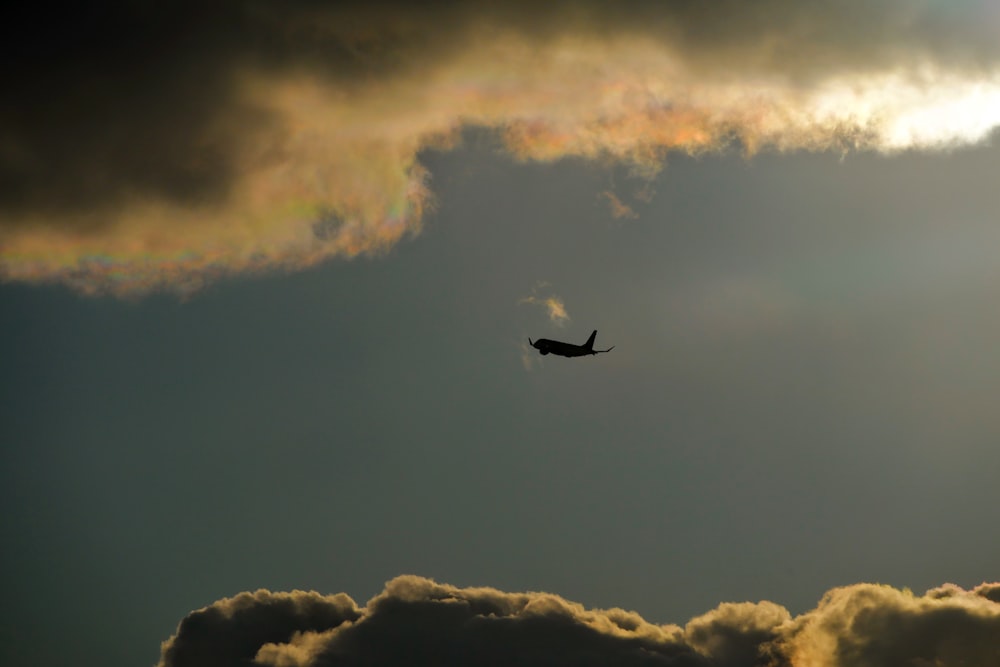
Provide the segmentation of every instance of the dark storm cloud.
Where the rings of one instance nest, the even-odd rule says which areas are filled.
[[[456,54],[470,43],[509,30],[543,42],[563,34],[615,37],[629,32],[663,40],[708,71],[720,66],[807,77],[828,69],[877,68],[904,54],[947,62],[996,64],[995,25],[947,15],[946,9],[895,2],[814,3],[770,0],[763,2],[567,2],[545,3],[440,2],[416,6],[412,3],[278,2],[156,3],[116,2],[72,4],[56,14],[40,5],[30,5],[4,24],[1,47],[5,102],[0,109],[0,225],[18,224],[23,213],[85,209],[96,214],[133,197],[150,197],[195,204],[224,198],[242,163],[248,138],[281,122],[241,95],[239,77],[247,71],[317,75],[350,94],[353,88],[418,72]]]
[[[1000,657],[1000,605],[981,592],[997,587],[989,584],[968,592],[951,585],[943,596],[932,591],[923,597],[884,586],[862,584],[830,590],[815,609],[793,619],[783,607],[772,603],[726,603],[682,626],[651,624],[636,614],[619,609],[592,610],[547,593],[509,593],[487,588],[457,588],[410,575],[389,581],[384,591],[359,610],[343,595],[327,597],[300,593],[284,596],[262,592],[224,600],[188,616],[164,645],[160,667],[241,664],[253,659],[255,664],[285,667],[331,667],[335,665],[591,665],[701,667],[860,667],[901,664],[946,667],[995,664]],[[309,597],[309,607],[288,600]],[[275,599],[281,600],[282,611],[274,613]]]
[[[0,276],[9,280],[62,281],[86,291],[134,293],[161,287],[187,289],[208,277],[264,268],[299,268],[333,256],[378,251],[417,231],[430,199],[419,151],[451,145],[463,125],[482,125],[500,132],[509,151],[521,159],[554,160],[569,156],[624,161],[653,174],[669,151],[699,152],[738,143],[743,149],[877,149],[931,148],[980,141],[1000,122],[1000,59],[995,38],[1000,19],[989,3],[953,6],[929,2],[672,1],[568,2],[205,2],[110,2],[77,4],[56,14],[49,6],[31,5],[6,19],[0,31],[0,71],[5,92],[0,107]],[[314,222],[326,214],[344,222],[330,233],[312,234]]]
[[[71,4],[57,14],[49,7],[32,5],[4,24],[1,50],[5,101],[0,109],[0,224],[22,223],[21,213],[85,209],[97,215],[134,197],[149,197],[192,204],[211,202],[224,197],[237,174],[249,139],[281,122],[265,109],[246,100],[239,88],[241,74],[248,69],[286,73],[312,69],[342,86],[366,77],[378,78],[413,64],[413,57],[434,46],[419,32],[409,32],[389,19],[377,25],[363,15],[345,24],[343,18],[353,14],[337,3],[178,2],[153,3],[113,2]]]

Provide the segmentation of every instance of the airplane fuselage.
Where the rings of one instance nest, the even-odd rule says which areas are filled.
[[[587,356],[610,351],[613,347],[606,350],[595,350],[593,347],[597,332],[595,330],[583,345],[577,345],[549,339],[540,339],[532,342],[529,337],[529,344],[536,349],[543,355],[553,354],[566,357],[574,357]]]
[[[566,357],[575,357],[596,354],[597,352],[584,346],[546,339],[540,339],[533,342],[533,347],[539,350],[542,355],[553,354]]]

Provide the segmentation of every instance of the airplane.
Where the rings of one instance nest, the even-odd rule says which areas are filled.
[[[594,350],[593,345],[598,331],[594,330],[584,345],[578,345],[547,339],[540,339],[534,342],[529,338],[529,344],[540,352],[541,355],[547,355],[550,353],[566,357],[575,357],[591,355],[608,352],[615,348],[613,346],[604,350]]]

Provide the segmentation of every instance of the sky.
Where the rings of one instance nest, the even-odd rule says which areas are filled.
[[[600,664],[700,666],[991,665],[1000,660],[1000,485],[1000,355],[1000,189],[1000,16],[992,2],[764,2],[391,3],[177,3],[155,9],[114,2],[72,10],[57,23],[30,12],[0,28],[4,93],[0,109],[0,483],[4,604],[0,606],[0,662],[6,665],[187,665]],[[528,337],[582,343],[595,328],[602,355],[574,360],[536,354]]]

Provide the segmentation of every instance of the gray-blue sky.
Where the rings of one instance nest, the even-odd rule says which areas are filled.
[[[104,655],[108,664],[150,663],[181,616],[218,598],[257,588],[344,591],[364,601],[395,575],[410,571],[461,585],[552,591],[588,605],[634,608],[650,620],[681,623],[723,601],[770,599],[802,612],[831,586],[871,580],[922,590],[949,581],[968,587],[995,576],[999,422],[990,400],[998,394],[996,278],[996,147],[891,158],[864,155],[721,156],[671,159],[648,203],[629,196],[647,185],[609,168],[574,162],[540,166],[513,163],[480,138],[455,151],[424,155],[440,205],[422,234],[379,258],[330,263],[303,273],[252,277],[220,283],[182,303],[170,296],[131,301],[79,297],[58,288],[3,287],[3,442],[5,559],[4,651],[10,664],[60,664],[71,656]],[[614,353],[591,359],[545,359],[528,372],[520,361],[526,335],[584,339],[593,327]],[[518,302],[541,280],[563,299],[573,321],[556,330],[539,307]],[[640,214],[637,220],[615,221],[601,192],[611,187]]]

